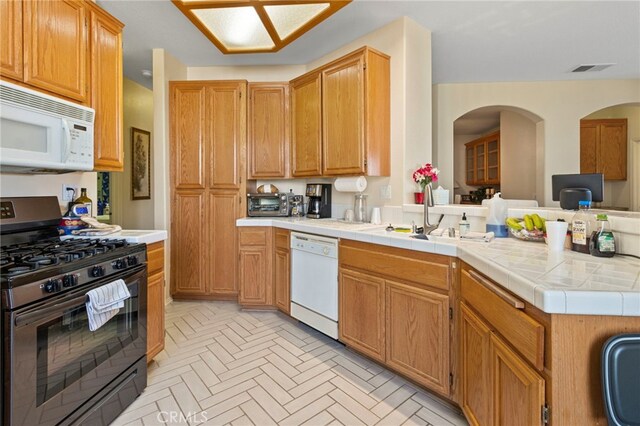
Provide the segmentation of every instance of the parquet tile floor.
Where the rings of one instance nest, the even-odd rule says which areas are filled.
[[[395,374],[347,349],[339,343],[296,321],[276,312],[244,311],[234,302],[174,302],[166,308],[166,347],[149,366],[148,386],[142,394],[113,424],[117,426],[182,425],[339,425],[467,425],[459,412]]]

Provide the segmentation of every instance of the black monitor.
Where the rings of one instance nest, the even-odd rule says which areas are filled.
[[[591,190],[592,200],[594,202],[603,202],[604,184],[604,178],[602,173],[594,173],[592,174],[574,174],[552,175],[552,201],[560,201],[560,192],[562,189],[575,188],[585,188]]]

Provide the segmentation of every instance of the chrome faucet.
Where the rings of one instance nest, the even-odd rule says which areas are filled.
[[[424,217],[424,224],[423,235],[427,236],[436,229],[438,228],[442,220],[443,220],[444,214],[441,214],[438,220],[437,224],[433,225],[429,223],[429,207],[433,207],[433,197],[432,188],[430,184],[425,187],[424,202],[424,211],[423,209]]]

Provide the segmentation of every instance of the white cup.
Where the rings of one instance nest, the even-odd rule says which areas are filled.
[[[354,210],[352,209],[347,209],[346,211],[345,209],[344,220],[347,222],[353,222],[354,220]]]
[[[379,207],[375,207],[372,209],[371,218],[371,224],[375,224],[377,225],[381,224],[381,214],[380,209]]]
[[[563,251],[564,247],[565,240],[568,228],[568,222],[546,221],[547,240],[547,246],[550,251]]]

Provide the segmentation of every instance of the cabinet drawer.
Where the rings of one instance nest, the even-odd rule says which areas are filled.
[[[147,262],[148,274],[149,276],[153,274],[158,272],[162,272],[164,268],[164,242],[157,242],[147,245]]]
[[[257,228],[240,228],[239,235],[239,243],[240,247],[249,246],[263,246],[267,245],[267,235],[268,233],[266,229]]]
[[[290,234],[288,230],[276,229],[275,232],[275,247],[280,249],[284,249],[288,250],[290,246]]]
[[[538,369],[542,371],[544,364],[544,326],[530,317],[520,309],[515,308],[516,303],[524,307],[523,303],[503,290],[497,285],[473,271],[463,269],[461,273],[461,295],[488,323],[491,329],[496,331]],[[504,298],[494,291],[491,287],[504,294]],[[508,302],[505,297],[513,299],[513,304]]]
[[[342,240],[340,247],[340,264],[393,278],[439,289],[448,290],[450,285],[449,272],[449,258],[442,255],[423,253],[413,251],[346,240]]]

